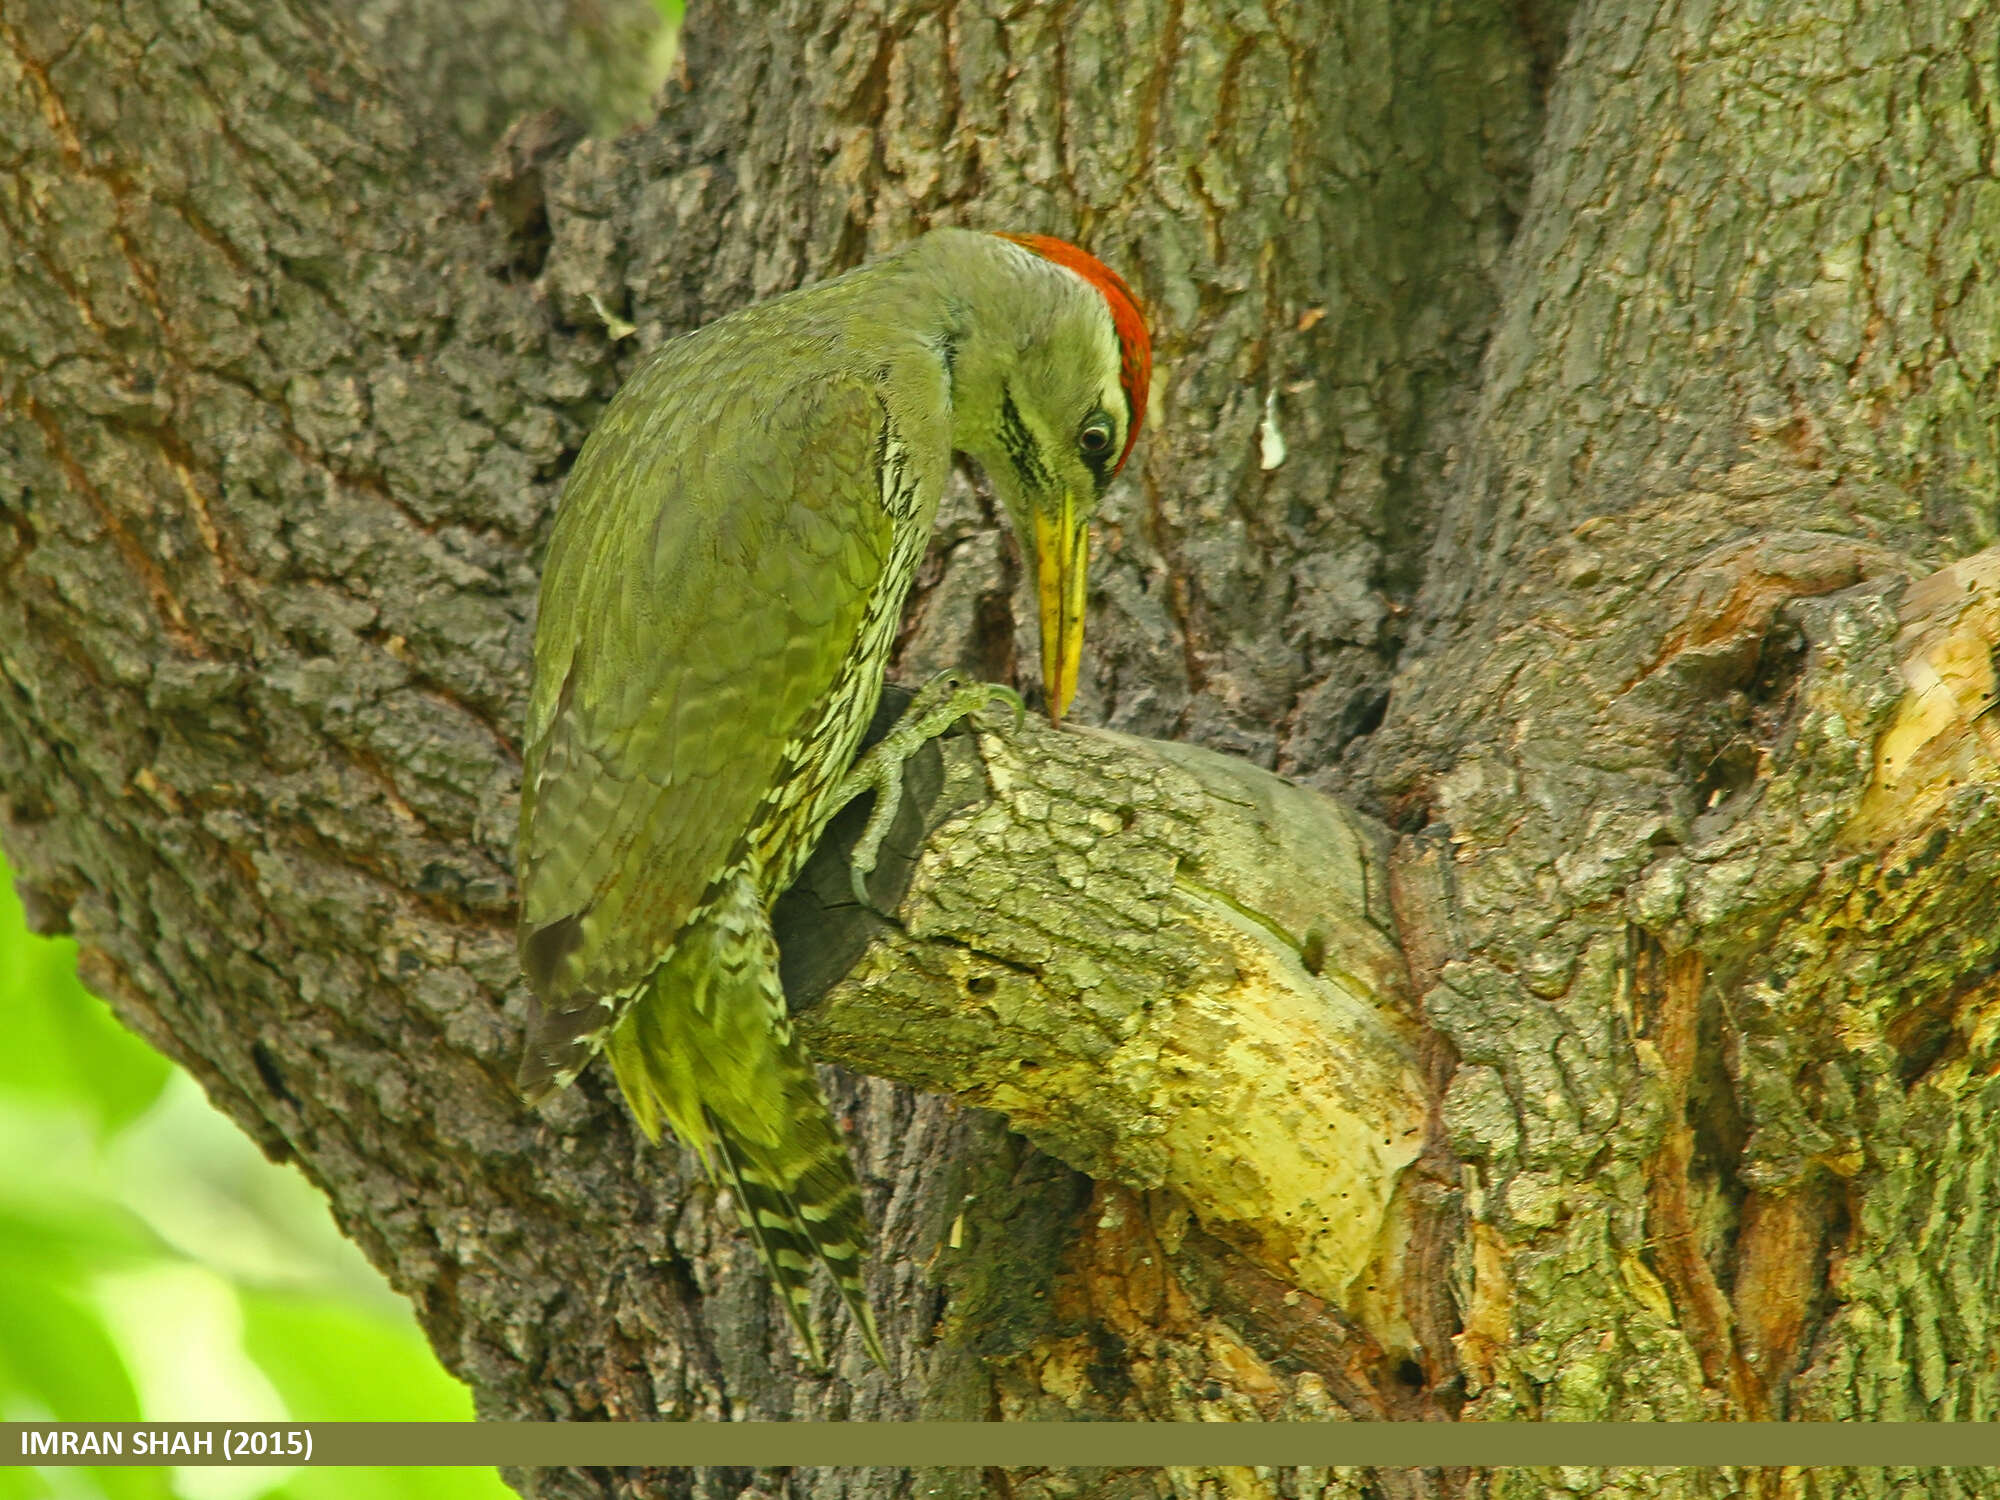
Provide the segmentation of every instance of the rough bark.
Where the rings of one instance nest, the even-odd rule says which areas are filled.
[[[369,59],[394,84],[398,101],[422,133],[427,150],[482,150],[494,144],[520,118],[554,106],[576,123],[609,133],[645,115],[657,44],[662,20],[653,0],[467,0],[443,10],[430,0],[356,0],[338,11],[366,48]]]
[[[1994,1249],[1984,1226],[2000,1201],[1988,1021],[1996,947],[1993,777],[1963,643],[1982,629],[1984,563],[1908,584],[1995,536],[1992,303],[1995,18],[1949,7],[1601,7],[1582,9],[1560,69],[1465,464],[1432,556],[1414,652],[1364,762],[1401,822],[1450,839],[1456,934],[1423,1008],[1462,1059],[1443,1106],[1451,1143],[1468,1166],[1467,1416],[1988,1418]],[[1789,1476],[1784,1486],[1821,1493],[1977,1493],[1983,1476]],[[1743,1475],[1686,1476],[1673,1493],[1736,1493]]]
[[[699,8],[655,122],[606,140],[531,116],[477,168],[458,147],[537,91],[496,85],[449,126],[406,63],[456,12],[405,4],[392,56],[302,5],[132,0],[107,8],[0,0],[0,236],[0,833],[42,925],[78,935],[88,982],[274,1154],[300,1164],[494,1417],[1993,1417],[1996,1291],[1994,763],[1995,484],[1996,21],[1981,8],[1386,4],[716,4]],[[824,863],[786,911],[790,976],[816,1046],[881,1078],[830,1073],[884,1240],[878,1280],[895,1372],[801,1370],[729,1216],[679,1153],[645,1150],[598,1074],[535,1117],[509,1088],[524,999],[512,960],[510,845],[537,550],[567,462],[620,376],[658,340],[946,222],[1070,233],[1128,273],[1154,314],[1162,365],[1148,436],[1105,513],[1079,718],[1115,734],[985,733],[948,742],[904,827],[899,924],[840,910]],[[1887,1475],[1188,1473],[925,1475],[946,1493],[1188,1494],[1888,1492]],[[956,483],[900,651],[904,678],[958,662],[1005,681],[1033,655],[1020,570],[975,485]],[[903,1495],[917,1480],[877,1472],[518,1475],[535,1494]],[[1367,1211],[1297,1222],[1338,1155]],[[1897,1492],[1973,1494],[1978,1477],[1941,1471]],[[1210,1129],[1233,1129],[1243,1173],[1216,1173]],[[1389,1128],[1374,1160],[1342,1148],[1364,1121]]]

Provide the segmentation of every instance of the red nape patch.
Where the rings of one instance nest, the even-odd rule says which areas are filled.
[[[1082,249],[1054,237],[1041,235],[1002,234],[998,236],[1023,246],[1083,277],[1100,291],[1109,307],[1121,350],[1121,383],[1128,401],[1128,434],[1114,473],[1121,469],[1129,456],[1145,416],[1151,366],[1150,339],[1139,304],[1122,277]]]

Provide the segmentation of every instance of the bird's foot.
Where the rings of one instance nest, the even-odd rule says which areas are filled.
[[[875,791],[876,801],[851,857],[850,876],[853,893],[860,906],[887,918],[870,896],[866,886],[901,802],[903,768],[911,756],[963,717],[981,715],[998,703],[1012,708],[1014,725],[1018,728],[1026,712],[1022,698],[1011,687],[974,680],[956,669],[938,674],[917,693],[888,733],[853,763],[837,794],[835,806],[843,806],[867,789]]]

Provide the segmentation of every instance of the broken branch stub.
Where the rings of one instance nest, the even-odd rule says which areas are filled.
[[[1388,830],[1252,765],[1191,747],[1090,730],[1058,732],[1036,720],[1010,732],[952,736],[911,764],[909,794],[873,892],[898,924],[857,911],[847,893],[846,852],[867,808],[849,808],[777,913],[788,987],[802,1032],[818,1056],[996,1110],[1041,1147],[1093,1177],[1180,1193],[1206,1228],[1290,1283],[1349,1311],[1386,1343],[1408,1343],[1394,1290],[1380,1286],[1403,1234],[1395,1187],[1421,1149],[1426,1106],[1402,956],[1391,933],[1387,893]]]
[[[1949,810],[1956,800],[1982,795],[2000,775],[2000,729],[1993,712],[2000,699],[1994,656],[2000,648],[2000,548],[1992,546],[1913,582],[1903,596],[1898,651],[1907,691],[1892,722],[1876,742],[1874,776],[1846,838],[1852,847],[1865,847],[1966,821]]]

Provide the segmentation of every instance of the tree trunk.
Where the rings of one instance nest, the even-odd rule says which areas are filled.
[[[297,3],[0,0],[0,235],[0,832],[40,925],[77,934],[89,984],[274,1155],[300,1164],[494,1418],[1996,1418],[2000,1200],[1994,683],[2000,207],[1999,22],[1985,7],[1397,3],[699,3],[655,120],[607,140],[532,115],[478,163],[490,122],[533,98],[579,100],[575,55],[519,32],[546,86],[448,65],[480,30],[459,6],[378,6],[365,36]],[[793,1003],[830,1073],[882,1240],[872,1276],[896,1370],[803,1368],[728,1211],[680,1151],[646,1149],[600,1070],[537,1116],[511,1090],[526,998],[513,959],[511,847],[536,569],[563,472],[617,381],[660,340],[945,223],[1065,233],[1122,270],[1148,303],[1162,364],[1147,433],[1101,522],[1078,732],[980,732],[943,743],[898,830],[898,924],[827,903],[838,835],[781,911]],[[946,1475],[961,1495],[1888,1494],[1883,1472],[1262,1472]],[[892,675],[962,664],[1005,682],[1032,656],[1028,585],[979,486],[955,480]],[[566,1472],[515,1476],[536,1495],[908,1495],[907,1473]],[[1940,1469],[1896,1493],[1977,1494],[1978,1476]]]

